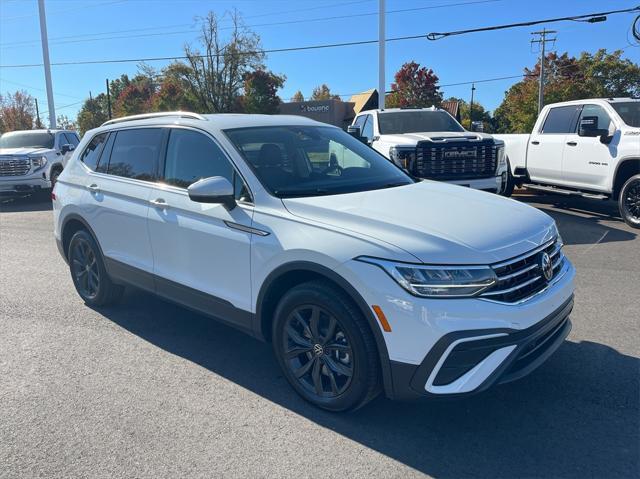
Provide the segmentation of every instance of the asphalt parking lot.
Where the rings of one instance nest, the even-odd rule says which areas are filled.
[[[619,478],[638,477],[640,469],[640,312],[640,233],[623,224],[611,203],[546,196],[524,195],[517,198],[544,210],[556,219],[566,243],[565,252],[577,267],[577,293],[570,338],[546,364],[524,379],[463,400],[409,403],[396,403],[380,398],[356,413],[337,415],[315,409],[296,396],[279,372],[269,346],[205,318],[141,292],[129,291],[120,306],[95,311],[85,306],[75,292],[64,261],[59,257],[53,240],[50,204],[32,197],[0,203],[0,477],[414,477],[578,477]]]

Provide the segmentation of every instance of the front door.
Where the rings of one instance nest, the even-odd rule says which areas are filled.
[[[157,292],[171,299],[191,306],[235,323],[247,320],[246,315],[233,316],[234,311],[241,310],[248,313],[251,309],[250,252],[252,235],[250,228],[252,223],[253,209],[247,189],[230,161],[214,140],[200,131],[174,127],[169,135],[162,177],[163,184],[157,184],[151,195],[148,222],[154,259],[154,270]],[[229,210],[224,205],[193,202],[188,196],[187,189],[189,185],[200,179],[215,176],[224,177],[236,185],[237,206]],[[248,323],[239,326],[249,327]]]

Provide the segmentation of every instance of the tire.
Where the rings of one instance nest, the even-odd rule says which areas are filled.
[[[623,186],[620,192],[619,199],[619,211],[624,221],[629,225],[634,228],[640,229],[640,173],[628,179]]]
[[[103,259],[99,248],[92,236],[85,230],[79,230],[73,236],[69,244],[68,255],[70,271],[74,285],[78,293],[87,305],[94,307],[106,306],[117,302],[123,294],[124,287],[113,283],[105,268]]]
[[[379,358],[373,334],[367,321],[359,309],[344,292],[325,281],[312,281],[295,287],[285,294],[276,308],[272,339],[275,355],[287,381],[304,399],[322,409],[337,412],[357,409],[376,397],[381,389]]]
[[[52,191],[55,186],[56,181],[57,182],[58,177],[62,171],[62,169],[63,168],[55,166],[57,167],[53,167],[50,174],[51,189]]]
[[[501,190],[500,195],[506,197],[512,197],[515,186],[514,179],[511,172],[511,168],[509,162],[507,162],[507,180],[506,185],[503,185]]]

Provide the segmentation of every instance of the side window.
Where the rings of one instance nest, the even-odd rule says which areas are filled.
[[[106,172],[112,175],[152,182],[155,178],[156,165],[162,142],[163,130],[159,128],[148,128],[144,129],[134,129],[117,131]]]
[[[605,109],[598,105],[592,105],[588,104],[584,106],[580,116],[580,120],[585,117],[589,116],[598,118],[597,128],[602,129],[609,129],[611,125],[611,119]]]
[[[167,150],[164,175],[164,181],[168,184],[184,188],[201,179],[216,176],[226,177],[233,185],[235,181],[233,167],[219,147],[208,137],[200,133],[191,130],[173,129],[170,135]]]
[[[581,106],[575,105],[570,106],[551,108],[545,120],[541,133],[546,134],[554,134],[571,133],[575,132],[577,123],[577,113]]]
[[[74,133],[70,133],[66,132],[68,133],[64,133],[65,141],[62,143],[72,144],[75,148],[79,143],[79,141],[77,137]]]
[[[362,136],[368,139],[368,140],[372,140],[373,136],[374,136],[373,131],[373,117],[370,115],[366,115],[366,120],[363,127],[362,132]]]
[[[92,170],[96,170],[102,149],[104,144],[107,137],[107,133],[103,133],[95,136],[89,143],[83,152],[80,159],[86,166]]]
[[[362,129],[363,126],[367,115],[359,115],[354,122],[354,126],[358,126]]]

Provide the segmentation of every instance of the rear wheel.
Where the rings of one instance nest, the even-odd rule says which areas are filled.
[[[636,175],[627,180],[623,186],[619,198],[619,208],[621,216],[626,223],[635,228],[640,228],[640,175]]]
[[[376,396],[380,389],[378,356],[373,335],[362,313],[342,291],[323,281],[315,281],[296,286],[281,299],[276,311],[272,337],[275,354],[287,380],[302,397],[317,406],[332,411],[344,411],[361,407]]]
[[[93,237],[86,230],[80,230],[73,235],[69,245],[68,256],[70,271],[75,288],[85,303],[91,306],[105,306],[119,300],[124,290],[123,286],[113,283],[108,275],[104,266],[104,262],[99,249]]]

